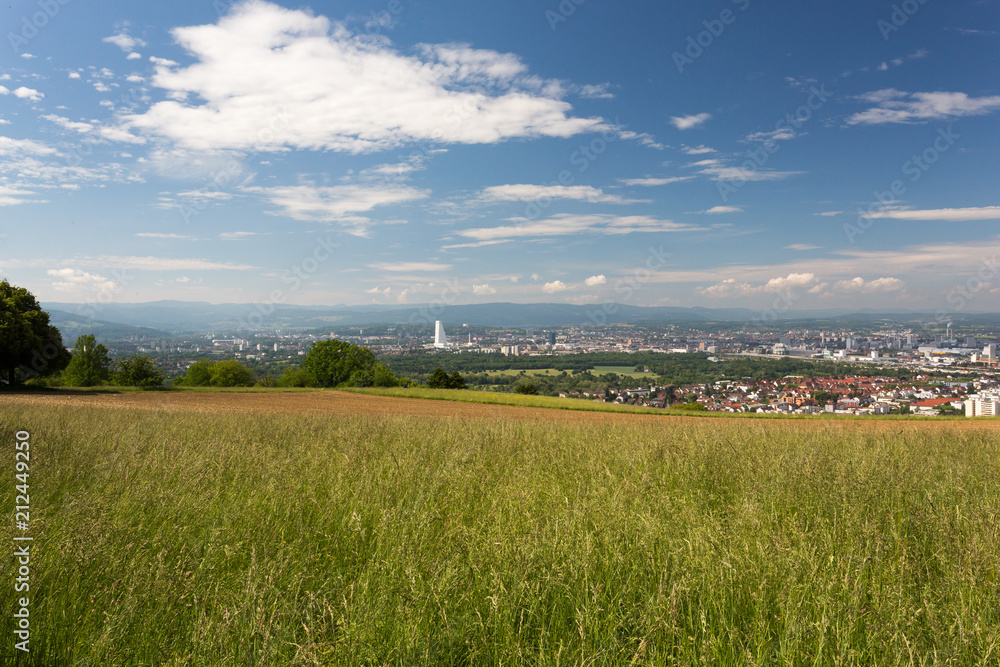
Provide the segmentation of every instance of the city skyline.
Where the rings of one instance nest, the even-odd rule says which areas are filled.
[[[474,6],[453,2],[328,2],[305,6],[257,1],[155,5],[109,2],[99,14],[78,3],[16,2],[1,10],[8,30],[0,70],[0,276],[51,302],[179,300],[242,303],[397,305],[506,302],[765,309],[900,308],[957,314],[1000,310],[998,169],[997,0],[944,3],[853,1],[825,6],[726,0],[692,7],[624,6],[580,0]]]

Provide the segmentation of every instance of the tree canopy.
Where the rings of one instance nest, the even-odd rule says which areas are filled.
[[[65,349],[60,331],[49,323],[49,314],[42,310],[36,299],[27,289],[13,286],[6,279],[0,282],[0,369],[7,377],[8,382],[12,385],[33,375],[47,375],[63,370],[71,360],[71,354]]]
[[[366,373],[371,373],[375,365],[375,357],[369,349],[338,340],[328,340],[314,343],[304,358],[301,367],[314,377],[321,387],[330,387],[346,383],[354,376],[357,381]],[[362,373],[357,377],[355,373]]]
[[[72,353],[72,357],[63,374],[63,383],[67,386],[87,387],[101,384],[110,378],[111,361],[108,356],[108,349],[102,344],[98,344],[94,335],[83,335],[78,337]]]
[[[253,386],[256,382],[256,376],[253,370],[234,359],[218,361],[213,361],[209,359],[200,359],[189,367],[184,377],[175,380],[175,384],[186,386],[211,386],[222,387]]]
[[[133,355],[127,358],[118,360],[114,367],[112,378],[116,385],[141,387],[145,389],[162,385],[164,380],[164,375],[146,355]]]

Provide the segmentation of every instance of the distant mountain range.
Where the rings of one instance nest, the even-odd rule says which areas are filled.
[[[446,327],[464,324],[500,327],[548,327],[574,325],[625,324],[738,324],[760,319],[760,311],[740,308],[721,308],[642,307],[618,304],[612,309],[602,305],[532,304],[497,303],[465,305],[381,306],[313,306],[246,304],[212,304],[203,302],[159,301],[144,303],[114,303],[83,306],[76,304],[51,302],[42,304],[57,327],[97,334],[95,326],[103,328],[103,335],[137,335],[156,336],[165,333],[221,332],[239,330],[320,330],[351,326],[406,324],[433,326],[435,320],[441,320]],[[905,311],[798,310],[775,314],[783,321],[794,322],[818,321],[859,322],[893,321],[901,323],[927,321],[933,314]],[[996,323],[1000,316],[993,314],[965,314],[954,318],[955,323]]]

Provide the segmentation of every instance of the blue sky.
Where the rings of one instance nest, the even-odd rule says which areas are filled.
[[[830,307],[941,309],[951,312],[1000,310],[1000,131],[1000,0],[811,3],[752,0],[676,3],[579,0],[484,3],[402,0],[300,4],[255,2],[102,3],[99,11],[79,0],[14,1],[1,7],[5,37],[0,49],[0,274],[46,301],[81,302],[179,300],[313,304],[532,302],[808,309]]]

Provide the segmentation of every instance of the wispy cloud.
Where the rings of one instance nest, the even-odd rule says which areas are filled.
[[[646,178],[624,179],[619,179],[619,182],[627,186],[655,187],[680,182],[692,180],[695,178],[691,176],[679,177],[657,178],[653,177]]]
[[[888,219],[918,221],[938,221],[953,222],[991,220],[1000,220],[1000,206],[988,206],[990,207],[967,208],[954,208],[930,210],[920,210],[892,209],[867,213],[865,217],[876,219]]]
[[[503,239],[564,236],[582,234],[611,235],[620,235],[636,233],[681,232],[701,231],[705,228],[644,216],[583,215],[561,214],[546,219],[531,221],[524,219],[514,219],[518,224],[494,227],[468,229],[457,231],[458,235],[480,241]]]
[[[916,123],[985,114],[1000,109],[1000,96],[973,98],[964,93],[948,92],[927,92],[909,93],[891,89],[885,89],[868,93],[857,98],[865,102],[874,103],[875,107],[848,117],[846,121],[848,125],[874,125],[892,123]]]
[[[621,204],[644,203],[649,200],[628,199],[618,195],[606,194],[602,189],[589,186],[565,186],[559,185],[545,186],[525,184],[515,184],[487,187],[479,195],[477,200],[487,202],[516,201],[532,202],[559,199],[583,201],[591,203],[606,203]]]

